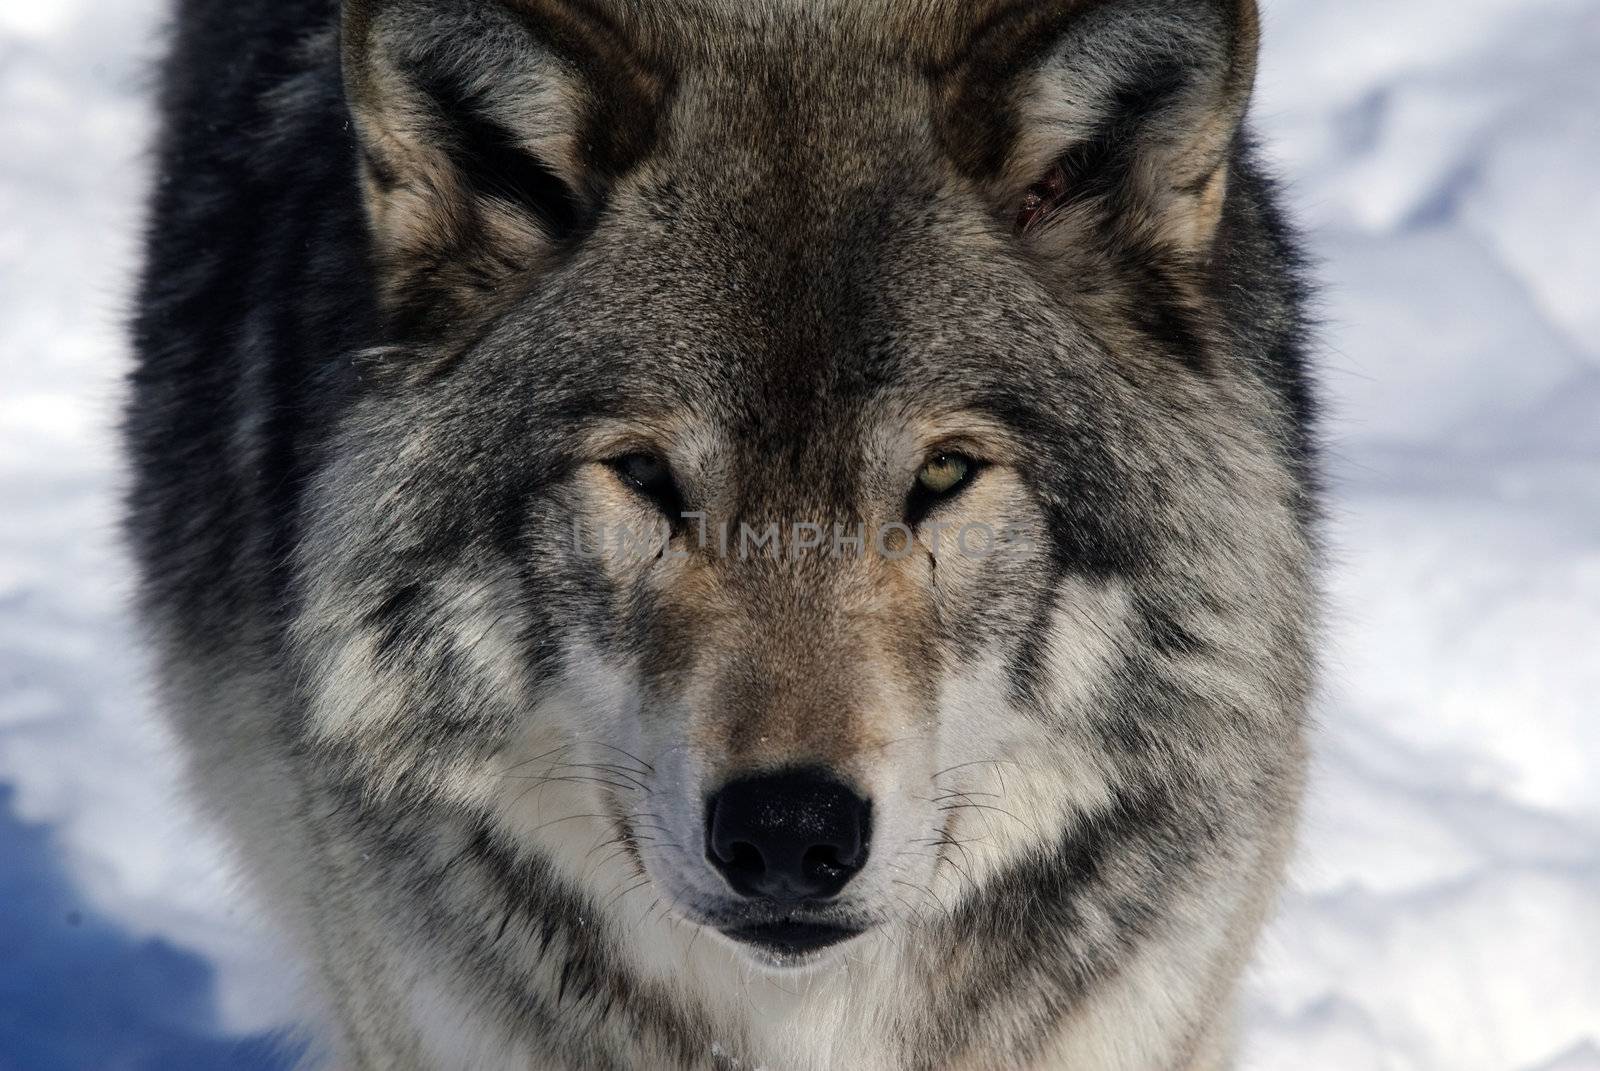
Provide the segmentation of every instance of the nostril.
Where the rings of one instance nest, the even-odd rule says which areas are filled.
[[[766,870],[765,862],[760,852],[754,845],[741,841],[729,845],[730,853],[722,862],[726,869],[750,876],[759,876]]]
[[[803,857],[806,864],[812,866],[840,866],[837,850],[830,846],[821,846],[808,849]]]
[[[848,865],[841,860],[838,850],[831,846],[820,846],[807,849],[802,860],[802,866],[806,874],[822,881],[834,880],[850,871]]]
[[[825,899],[834,896],[865,866],[870,838],[870,803],[824,770],[793,770],[733,781],[708,799],[706,814],[706,853],[708,861],[740,896],[788,902]]]

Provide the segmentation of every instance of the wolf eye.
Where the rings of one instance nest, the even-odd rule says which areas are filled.
[[[681,520],[684,509],[683,499],[667,462],[659,456],[642,452],[635,452],[613,459],[608,464],[623,483],[657,508],[674,523]]]
[[[907,523],[918,524],[936,505],[956,497],[972,480],[979,468],[978,463],[966,455],[952,452],[937,454],[925,463],[919,471],[907,503]]]
[[[931,493],[942,496],[951,492],[967,478],[970,468],[970,461],[960,454],[940,454],[922,467],[917,478],[919,486]]]

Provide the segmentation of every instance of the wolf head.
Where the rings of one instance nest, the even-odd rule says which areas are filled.
[[[342,44],[348,100],[359,143],[386,343],[361,356],[362,395],[330,437],[297,561],[296,637],[309,748],[368,797],[480,817],[510,851],[537,855],[620,936],[653,908],[732,938],[729,948],[769,966],[814,962],[882,936],[898,949],[1025,923],[1086,965],[1158,918],[1157,899],[1179,887],[1233,897],[1274,862],[1298,774],[1310,590],[1303,438],[1280,366],[1298,323],[1267,257],[1239,131],[1252,83],[1257,21],[1251,0],[609,4],[594,0],[346,0]]]

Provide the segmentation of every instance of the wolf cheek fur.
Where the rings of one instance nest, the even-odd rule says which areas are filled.
[[[1220,0],[1004,3],[662,0],[283,0],[229,6],[182,3],[162,88],[163,122],[127,430],[134,475],[128,520],[171,718],[188,755],[195,796],[229,832],[241,866],[311,964],[330,1059],[343,1067],[1199,1070],[1227,1066],[1234,987],[1281,875],[1299,797],[1315,626],[1315,479],[1300,262],[1242,128],[1257,49],[1254,5]],[[586,552],[574,532],[657,530],[667,540]],[[863,536],[742,548],[740,534],[797,529]],[[1017,532],[1004,553],[974,553],[938,531]]]

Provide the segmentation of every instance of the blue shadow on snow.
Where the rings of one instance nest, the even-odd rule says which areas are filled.
[[[228,1037],[217,1030],[212,967],[200,957],[161,940],[134,938],[83,904],[56,856],[49,828],[21,823],[12,810],[13,788],[0,784],[0,1071],[284,1071],[294,1065],[296,1052],[270,1035]]]

